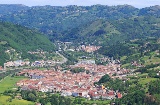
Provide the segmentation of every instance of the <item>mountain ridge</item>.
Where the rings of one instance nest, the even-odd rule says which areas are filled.
[[[159,24],[158,16],[159,18],[160,14],[159,12],[158,14],[159,6],[153,6],[140,9],[134,7],[130,5],[123,5],[111,6],[103,5],[81,6],[72,5],[68,6],[52,6],[46,5],[48,6],[40,6],[26,7],[25,5],[23,11],[22,8],[16,11],[4,14],[0,13],[0,20],[2,21],[6,21],[25,26],[39,31],[48,36],[51,41],[61,40],[62,41],[72,41],[76,39],[76,38],[80,38],[80,40],[76,40],[75,42],[80,42],[78,41],[82,40],[86,38],[83,36],[88,36],[89,34],[93,34],[89,36],[94,36],[99,40],[98,36],[97,37],[94,35],[101,31],[104,34],[98,35],[103,37],[105,36],[108,37],[112,37],[109,39],[113,39],[116,38],[115,35],[117,33],[111,33],[111,35],[107,36],[106,32],[110,32],[110,28],[104,27],[99,25],[103,25],[101,24],[97,25],[95,24],[98,20],[102,20],[110,23],[115,31],[120,33],[120,37],[124,37],[123,41],[127,39],[133,39],[138,37],[137,33],[141,31],[142,31],[140,37],[143,36],[147,35],[148,37],[148,33],[152,33],[156,34],[159,28],[159,25],[152,25],[157,22],[153,20],[157,20]],[[88,27],[93,24],[94,24],[95,29],[86,28]],[[106,30],[104,31],[99,29],[102,27]],[[135,25],[133,26],[132,26],[126,23],[129,23]],[[144,32],[146,26],[146,30],[150,32]],[[23,7],[23,5],[18,5],[21,8]],[[151,8],[153,12],[149,13]],[[153,28],[152,32],[148,30]],[[131,31],[129,28],[130,26],[132,29]],[[74,30],[75,32],[71,32],[71,30]],[[86,35],[82,35],[86,33],[83,32],[87,32]],[[6,4],[6,8],[10,8],[7,6]],[[16,7],[17,5],[15,5],[12,7]],[[89,30],[84,30],[86,29],[84,28],[89,29]],[[147,19],[151,19],[152,20],[147,20]],[[125,28],[127,28],[126,32]],[[121,38],[115,40],[117,40],[117,41]],[[127,25],[127,27],[124,26]],[[155,14],[157,15],[152,15]],[[136,30],[138,31],[133,31]],[[134,35],[129,35],[132,34]]]

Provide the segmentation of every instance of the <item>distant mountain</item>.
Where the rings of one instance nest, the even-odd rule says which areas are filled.
[[[19,8],[19,11],[16,12],[17,9],[15,9],[15,10],[14,14],[11,9],[11,5],[6,5],[5,9],[3,4],[0,8],[1,11],[7,11],[5,12],[9,14],[4,15],[4,13],[1,13],[1,20],[8,21],[21,24],[29,27],[38,29],[42,31],[43,32],[50,34],[52,33],[52,30],[55,30],[59,32],[67,30],[71,28],[74,28],[87,23],[101,18],[108,19],[114,19],[125,18],[130,17],[137,14],[138,10],[138,9],[128,5],[110,6],[101,5],[85,6],[67,6],[63,7],[57,6],[40,6],[28,7],[24,6],[24,8],[22,11],[22,6],[17,5],[17,8]],[[16,8],[15,5],[12,6],[15,8]],[[10,10],[11,12],[8,11]]]
[[[89,44],[94,44],[103,45],[114,44],[117,42],[121,42],[129,40],[137,39],[141,39],[149,37],[154,37],[159,38],[160,36],[160,24],[160,19],[153,16],[140,16],[138,17],[134,17],[127,19],[123,19],[110,21],[104,20],[98,20],[94,21],[82,26],[80,26],[77,28],[72,29],[63,33],[63,37],[60,38],[56,37],[64,41],[82,42],[86,42]]]
[[[157,6],[154,6],[143,8],[140,10],[138,15],[149,16],[153,16],[160,17],[160,6],[159,5],[155,5]]]
[[[102,20],[97,20],[89,23],[85,25],[81,26],[77,28],[74,28],[68,31],[63,33],[63,34],[65,36],[60,39],[66,41],[71,41],[76,42],[78,39],[78,42],[87,43],[87,42],[91,44],[102,44],[102,43],[104,44],[107,40],[109,41],[115,34],[118,39],[118,36],[120,36],[120,32],[117,30],[115,26],[108,21],[103,20],[101,19]],[[113,39],[112,42],[115,40],[117,39]]]
[[[0,12],[0,20],[5,21],[11,22],[19,24],[32,28],[39,30],[44,33],[50,36],[59,35],[63,32],[75,28],[79,28],[77,27],[82,26],[88,24],[88,23],[96,21],[97,19],[114,20],[122,18],[126,18],[131,17],[138,14],[138,9],[128,5],[110,6],[101,5],[85,6],[67,6],[63,7],[57,6],[40,6],[28,7],[24,6],[24,8],[22,11],[22,6],[18,5],[17,4],[17,8],[19,8],[19,11],[17,11],[17,9],[15,9],[14,13],[13,10],[10,10],[11,9],[11,5],[5,5],[5,7],[0,5],[0,10],[2,11],[6,11],[6,13],[4,13]],[[15,8],[16,4],[12,6]],[[9,10],[11,11],[10,13]]]
[[[0,14],[4,15],[5,14],[12,14],[17,12],[22,11],[29,9],[30,8],[24,5],[18,4],[10,4],[12,5],[8,4],[0,4],[0,9],[1,7],[0,12]]]
[[[23,27],[19,25],[14,25],[10,23],[0,22],[0,65],[2,65],[5,61],[9,60],[9,55],[8,57],[7,51],[12,50],[16,53],[22,53],[22,57],[24,60],[26,56],[28,57],[26,58],[32,59],[31,56],[30,56],[26,55],[28,51],[36,51],[37,49],[42,50],[49,51],[53,51],[55,50],[55,46],[43,35],[40,34],[25,27]]]
[[[81,41],[89,43],[95,43],[100,44],[109,43],[131,39],[140,38],[151,36],[158,37],[159,35],[159,23],[160,21],[158,17],[160,16],[159,9],[160,6],[155,6],[139,9],[129,5],[108,6],[104,5],[82,6],[76,6],[74,5],[62,7],[60,6],[38,6],[28,7],[21,5],[13,5],[14,8],[16,8],[15,11],[11,10],[12,5],[0,5],[0,10],[3,11],[8,11],[4,13],[0,12],[0,20],[20,24],[27,27],[35,29],[47,35],[51,41],[59,40],[64,41],[70,41],[81,42]]]

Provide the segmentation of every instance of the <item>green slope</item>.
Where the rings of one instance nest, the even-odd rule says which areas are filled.
[[[140,16],[138,17],[134,17],[126,19],[112,20],[107,20],[99,19],[95,21],[87,23],[87,24],[80,26],[77,28],[72,29],[67,31],[63,33],[63,36],[59,37],[61,40],[68,41],[82,42],[86,42],[90,44],[99,44],[101,45],[114,44],[117,42],[121,42],[136,39],[141,39],[149,37],[154,37],[159,38],[160,36],[159,32],[160,26],[160,19],[156,17],[152,16]]]
[[[148,36],[148,38],[132,40],[121,43],[117,43],[113,45],[108,45],[101,47],[98,51],[98,53],[111,57],[122,60],[121,61],[122,67],[131,68],[137,68],[139,64],[140,65],[147,66],[159,64],[160,60],[160,55],[159,57],[160,50],[160,46],[159,39],[153,38],[149,38]],[[150,67],[153,69],[157,67],[158,65],[155,67]],[[132,63],[135,62],[137,63]],[[135,65],[138,64],[137,66]]]
[[[17,53],[22,53],[22,57],[23,57],[27,56],[25,54],[29,51],[36,51],[38,49],[48,51],[54,51],[55,49],[55,47],[45,36],[38,33],[27,28],[23,27],[19,25],[15,25],[8,23],[0,22],[0,54],[0,59],[1,63],[0,65],[2,65],[5,61],[9,59],[9,56],[4,52],[11,49],[15,49]]]
[[[93,44],[103,44],[107,41],[110,41],[112,39],[112,44],[114,40],[118,40],[115,38],[113,40],[112,38],[115,34],[117,38],[121,33],[108,21],[107,21],[100,19],[101,20],[97,20],[89,23],[85,25],[81,26],[77,28],[72,29],[67,32],[63,33],[64,37],[60,38],[63,40],[67,40],[70,41],[68,40],[75,41],[75,43],[78,39],[78,42],[95,43]]]

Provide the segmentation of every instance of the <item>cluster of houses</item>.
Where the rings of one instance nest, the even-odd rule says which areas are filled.
[[[141,64],[136,61],[132,61],[134,62],[131,62],[131,65],[138,67],[143,67],[145,66]]]
[[[47,52],[42,50],[38,50],[36,51],[29,51],[26,53],[33,54],[43,54],[43,55],[47,53]]]
[[[35,61],[31,63],[31,67],[41,67],[50,66],[54,66],[56,64],[54,63],[58,63],[52,60],[43,61],[45,60],[38,60],[40,61]]]
[[[51,60],[43,61],[45,60],[35,61],[31,63],[30,61],[17,60],[15,61],[11,61],[4,63],[4,69],[8,68],[9,67],[21,67],[25,66],[38,67],[44,67],[49,65],[50,66],[55,65],[56,62]]]
[[[20,67],[25,66],[38,67],[54,66],[55,64],[62,63],[60,61],[58,62],[59,61],[49,60],[43,61],[45,60],[41,60],[37,61],[39,60],[33,62],[20,60],[15,60],[17,61],[11,61],[4,63],[4,69],[8,68],[9,67]]]
[[[112,91],[114,90],[109,90],[103,86],[94,86],[93,84],[98,81],[101,77],[102,76],[92,76],[92,74],[80,73],[73,74],[72,72],[68,71],[62,71],[46,70],[42,71],[38,70],[25,70],[20,72],[16,75],[23,75],[28,77],[31,79],[20,80],[22,81],[17,82],[17,85],[21,87],[22,90],[35,90],[43,92],[60,92],[62,96],[72,96],[76,97],[78,96],[90,99],[90,98],[95,99],[100,99],[100,98],[104,99],[108,99],[121,98],[122,96],[122,94],[118,92]]]
[[[25,66],[26,64],[26,66],[30,65],[30,62],[29,61],[17,60],[15,61],[11,61],[4,63],[4,68],[7,67],[12,67]]]
[[[94,74],[100,75],[102,76],[106,74],[110,75],[110,77],[114,78],[118,78],[122,79],[126,77],[127,76],[125,75],[130,73],[130,70],[119,67],[122,66],[118,63],[112,62],[114,63],[109,63],[105,65],[96,65],[94,60],[84,60],[82,61],[81,61],[74,65],[70,65],[70,68],[84,68],[84,69],[89,71]],[[112,76],[115,75],[117,76]]]
[[[90,99],[90,98],[95,99],[108,99],[121,98],[122,96],[122,94],[117,91],[109,90],[110,89],[103,87],[105,86],[95,86],[94,83],[99,81],[101,77],[105,75],[105,74],[109,74],[112,78],[119,78],[116,76],[114,77],[113,74],[117,73],[121,74],[122,73],[128,73],[128,71],[124,70],[120,71],[118,68],[121,66],[117,64],[110,64],[105,66],[103,65],[95,65],[92,61],[90,65],[90,63],[83,62],[75,65],[72,65],[71,68],[82,67],[91,72],[87,73],[85,72],[75,73],[70,72],[72,71],[66,70],[68,71],[56,70],[43,70],[43,71],[36,69],[38,70],[24,70],[16,74],[19,75],[23,75],[29,77],[29,79],[22,80],[18,82],[17,81],[17,85],[21,87],[22,90],[35,90],[43,92],[59,92],[64,96],[75,96],[75,97],[79,96],[84,97]]]
[[[99,49],[101,46],[92,46],[90,45],[88,46],[83,45],[81,46],[82,50],[83,50],[87,52],[93,52]]]

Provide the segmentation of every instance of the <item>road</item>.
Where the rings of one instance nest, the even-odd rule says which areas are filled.
[[[61,58],[62,56],[63,60],[59,62],[56,63],[62,64],[66,62],[67,62],[68,59],[66,58],[61,54],[57,51],[56,50],[56,54],[58,54]]]

